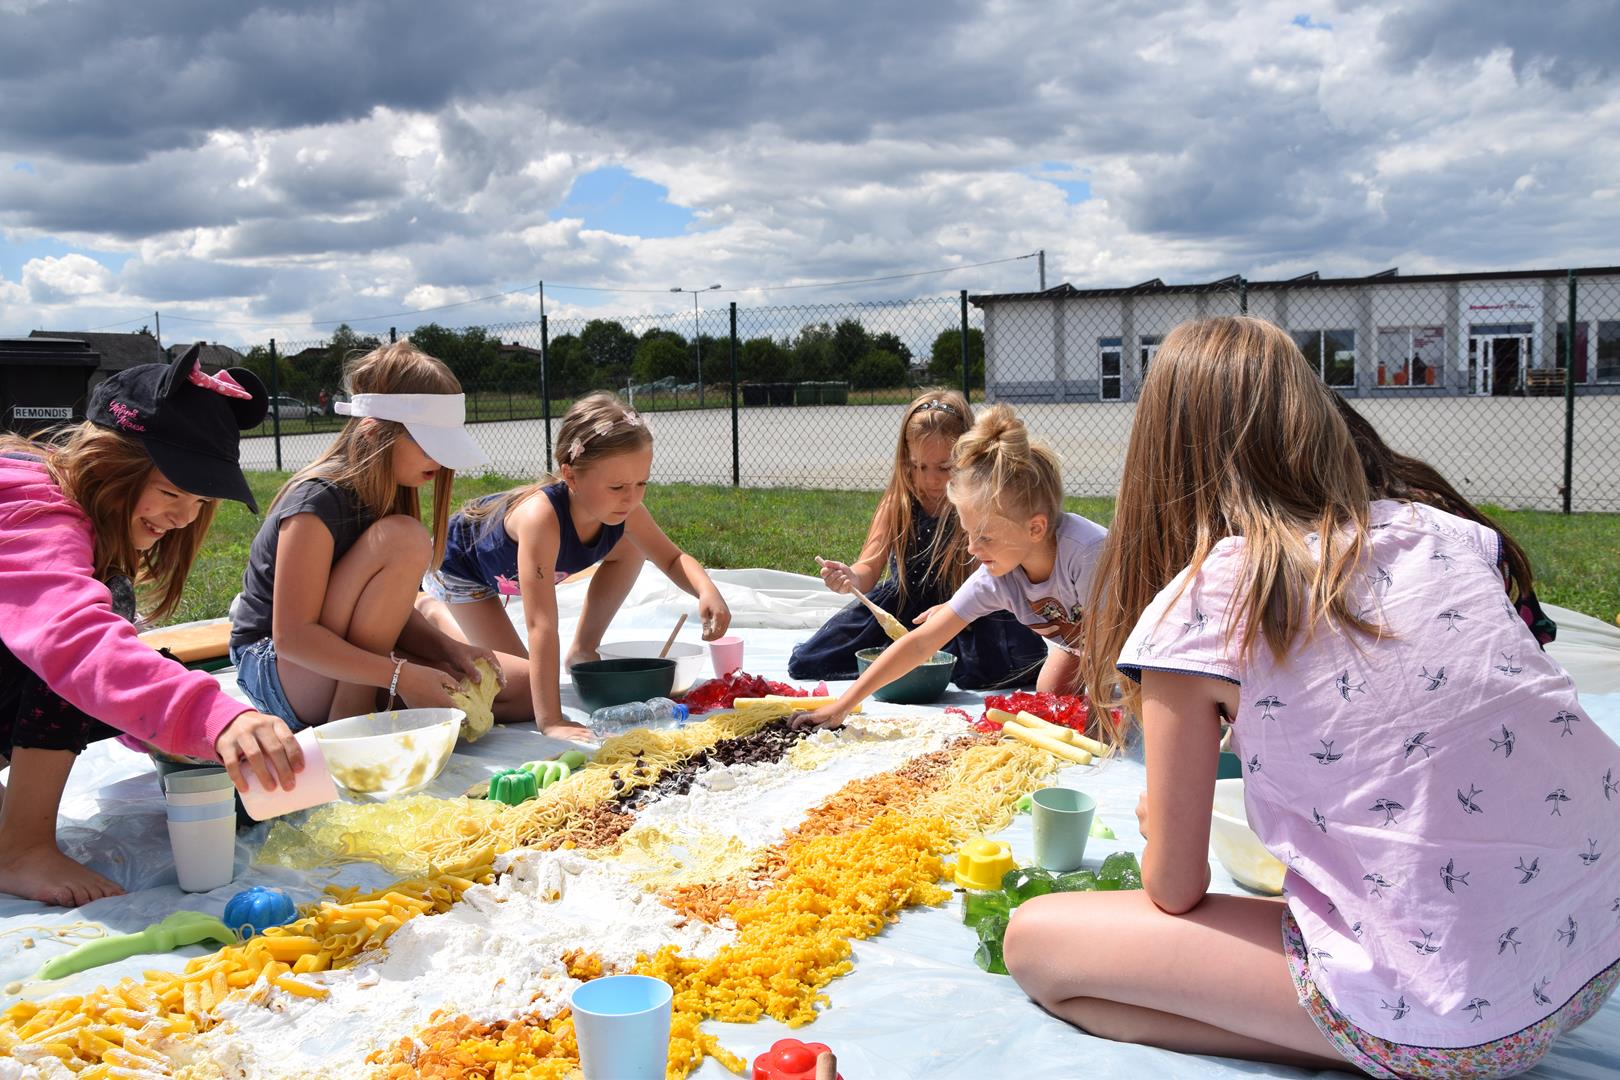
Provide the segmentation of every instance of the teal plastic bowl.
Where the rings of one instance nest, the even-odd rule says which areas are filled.
[[[585,708],[591,712],[611,706],[670,696],[675,680],[676,660],[655,658],[619,658],[584,662],[572,665],[569,669],[576,692]]]
[[[956,657],[949,652],[939,651],[928,661],[873,693],[875,700],[898,704],[929,704],[937,701],[946,691],[950,683]],[[881,648],[860,649],[856,654],[858,672],[863,673],[882,652]]]

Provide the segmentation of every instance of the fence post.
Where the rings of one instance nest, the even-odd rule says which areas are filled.
[[[962,392],[965,400],[971,401],[971,372],[969,339],[968,294],[967,289],[962,289],[959,294],[960,304],[960,332],[962,379]]]
[[[1238,291],[1239,313],[1243,315],[1248,315],[1248,290],[1246,278],[1239,276],[1238,281]]]
[[[278,472],[282,470],[282,458],[281,435],[279,419],[279,384],[278,373],[279,361],[277,356],[275,338],[269,340],[269,350],[270,366],[269,370],[270,380],[271,411],[273,432],[275,467]]]
[[[396,328],[391,326],[389,329],[389,338],[390,344],[397,343],[397,332]]]
[[[739,387],[737,320],[737,307],[735,300],[729,304],[730,374],[730,399],[732,434],[732,484],[734,488],[740,487]]]
[[[1572,513],[1572,482],[1574,407],[1575,334],[1577,311],[1577,280],[1576,271],[1571,269],[1568,274],[1567,318],[1566,323],[1564,388],[1565,406],[1565,419],[1562,498],[1562,511],[1565,515]]]
[[[551,468],[552,452],[552,437],[549,376],[548,319],[543,313],[540,321],[541,331],[541,357],[540,366],[541,406],[545,432],[545,467],[548,472]]]

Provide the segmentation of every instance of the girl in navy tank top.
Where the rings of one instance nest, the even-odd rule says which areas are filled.
[[[566,664],[595,659],[602,637],[647,560],[696,599],[706,641],[726,633],[731,612],[702,566],[669,539],[642,504],[652,460],[652,435],[640,417],[610,393],[594,393],[578,401],[566,415],[557,436],[557,474],[538,483],[474,500],[451,518],[442,566],[424,577],[419,609],[438,627],[477,646],[492,649],[500,659],[507,684],[493,707],[498,722],[532,718],[541,732],[566,738],[587,737],[588,731],[567,719],[560,705],[560,674],[564,658],[559,635],[555,586],[571,574],[595,566]],[[501,596],[522,595],[523,634],[510,619]]]

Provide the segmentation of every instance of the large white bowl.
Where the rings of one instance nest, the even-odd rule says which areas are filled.
[[[671,645],[667,658],[675,661],[675,677],[671,693],[677,695],[683,694],[700,678],[703,668],[705,651],[701,646],[678,642]],[[607,643],[598,647],[598,655],[603,659],[656,658],[665,643],[661,640],[655,641],[643,640]]]
[[[350,794],[372,799],[384,799],[418,792],[438,777],[450,759],[465,715],[461,709],[410,709],[345,718],[315,727],[315,734],[334,782]]]
[[[1220,862],[1237,882],[1251,889],[1270,895],[1280,895],[1286,867],[1265,848],[1247,823],[1241,778],[1218,780],[1216,784],[1210,839],[1211,846]]]

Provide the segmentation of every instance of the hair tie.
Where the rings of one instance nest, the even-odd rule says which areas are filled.
[[[570,464],[577,460],[583,453],[584,447],[581,439],[575,438],[569,448],[569,462]]]

